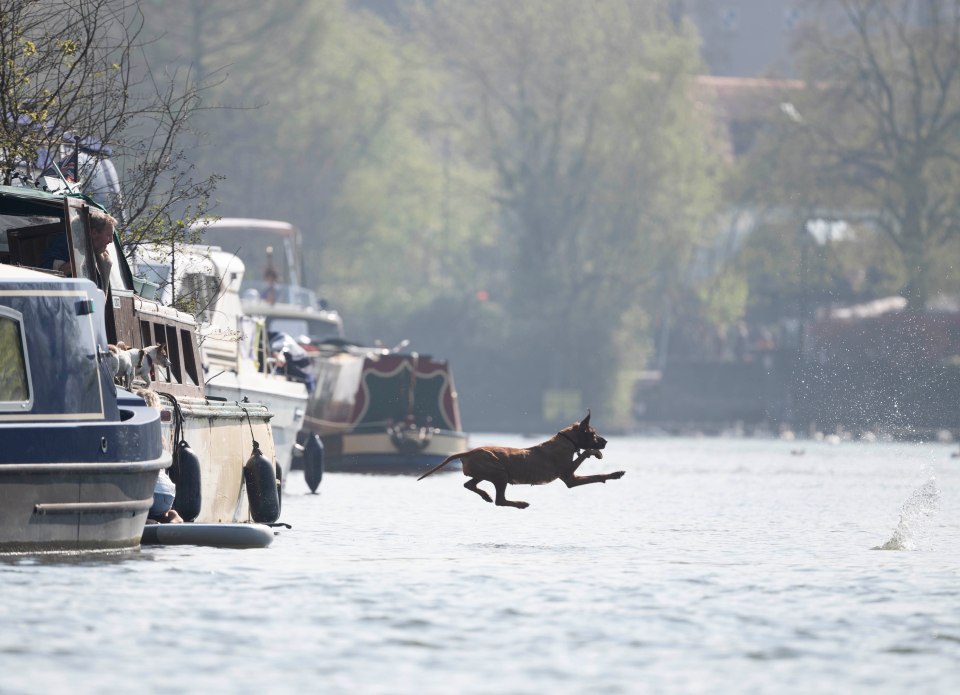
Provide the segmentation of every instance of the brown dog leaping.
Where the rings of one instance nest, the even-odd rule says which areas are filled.
[[[601,451],[608,442],[589,425],[590,411],[581,422],[572,424],[547,441],[529,448],[493,447],[481,447],[452,455],[417,479],[422,480],[454,460],[461,459],[463,474],[470,478],[463,486],[498,506],[510,506],[523,509],[529,506],[527,502],[506,500],[505,491],[508,484],[544,485],[560,478],[569,488],[592,483],[600,483],[623,477],[624,471],[588,476],[576,476],[577,468],[589,457],[603,458]],[[484,480],[494,484],[496,499],[492,500],[487,492],[476,486]]]

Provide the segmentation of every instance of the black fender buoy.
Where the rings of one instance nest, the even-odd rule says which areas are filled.
[[[310,434],[304,447],[303,458],[303,463],[305,480],[312,493],[315,493],[322,480],[324,469],[324,447],[322,442],[317,434]]]
[[[169,475],[176,487],[175,497],[172,507],[185,522],[193,522],[200,514],[202,501],[201,492],[201,468],[199,458],[185,440],[181,440],[175,448]]]
[[[275,462],[277,495],[278,501],[278,512],[282,513],[283,480],[282,470],[278,461]]]
[[[278,491],[275,464],[265,457],[259,447],[255,440],[251,456],[244,465],[244,477],[251,516],[256,523],[275,523],[280,515],[280,503]]]

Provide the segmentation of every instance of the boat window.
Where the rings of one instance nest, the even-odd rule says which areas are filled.
[[[170,364],[170,370],[168,370],[168,380],[177,383],[184,383],[183,379],[182,366],[180,355],[180,344],[178,340],[177,331],[177,327],[168,325],[164,327],[164,342],[167,348],[168,359]],[[158,325],[157,330],[161,329]],[[169,374],[172,370],[172,375]]]
[[[156,344],[153,339],[153,332],[151,322],[144,320],[140,320],[141,344],[145,346],[148,346]]]
[[[16,410],[20,411],[29,410],[32,406],[31,388],[22,322],[22,314],[6,307],[0,307],[0,411]]]
[[[212,319],[212,310],[223,291],[218,278],[206,273],[186,273],[177,290],[177,305],[183,310],[195,315],[198,323],[209,323]]]
[[[193,346],[192,333],[188,330],[181,329],[180,334],[184,368],[184,383],[192,385],[200,385],[200,377],[194,350]]]
[[[305,319],[282,317],[269,317],[269,331],[285,333],[293,337],[301,343],[308,343],[319,344],[329,339],[340,337],[339,325],[334,322],[316,318]]]
[[[68,200],[69,214],[70,241],[72,246],[74,262],[74,273],[76,277],[86,278],[96,282],[97,273],[92,254],[88,252],[89,241],[87,235],[87,228],[85,216],[79,208],[70,206]]]
[[[34,225],[8,229],[6,233],[7,246],[10,253],[10,260],[19,265],[40,269],[47,269],[47,250],[50,245],[63,240],[63,225],[59,221],[51,224]],[[65,248],[61,251],[66,252]]]

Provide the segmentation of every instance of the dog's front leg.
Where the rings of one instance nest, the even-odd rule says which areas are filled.
[[[602,460],[602,454],[599,450],[593,449],[588,449],[581,452],[572,463],[572,467],[569,473],[573,474],[586,459],[590,457],[595,457]]]
[[[576,487],[582,485],[594,483],[604,483],[609,480],[622,478],[625,473],[624,471],[618,471],[608,474],[601,474],[586,476],[578,476],[571,474],[560,478],[569,488]]]
[[[589,449],[581,453],[574,462],[571,470],[560,478],[569,488],[592,483],[605,483],[607,480],[618,479],[624,475],[625,471],[618,471],[607,474],[601,474],[586,476],[576,476],[575,473],[580,464],[589,457],[604,458],[601,450]]]

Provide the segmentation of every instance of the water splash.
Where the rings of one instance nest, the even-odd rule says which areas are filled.
[[[904,503],[901,508],[899,523],[892,536],[886,543],[872,549],[885,550],[916,550],[925,533],[932,518],[940,508],[941,494],[934,476],[931,471],[929,479],[917,488]]]

